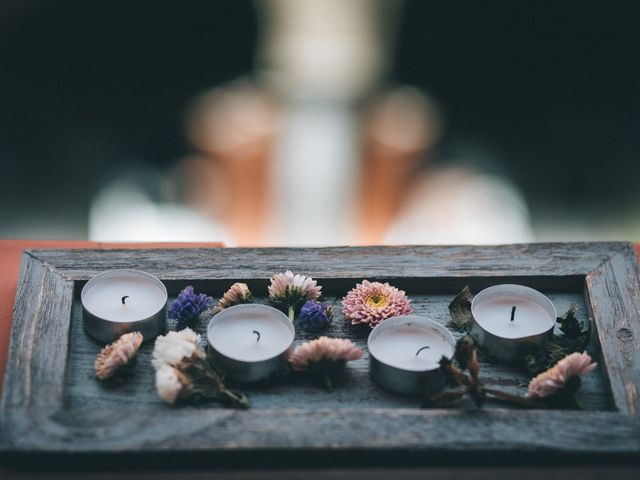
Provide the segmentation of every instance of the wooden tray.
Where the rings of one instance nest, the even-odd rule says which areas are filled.
[[[640,450],[640,428],[638,423],[640,371],[639,336],[640,289],[635,251],[626,243],[523,244],[497,247],[387,247],[295,249],[63,250],[33,250],[24,253],[16,300],[8,366],[2,395],[0,446],[5,461],[32,461],[35,456],[51,461],[81,461],[102,465],[108,457],[133,464],[147,457],[160,465],[188,461],[245,465],[427,464],[472,461],[506,464],[516,462],[563,461],[616,457],[635,458]],[[172,296],[188,284],[217,298],[235,281],[246,281],[260,302],[265,302],[269,276],[286,269],[313,276],[323,287],[326,300],[335,302],[336,317],[328,335],[351,338],[366,350],[364,358],[350,365],[332,393],[325,392],[314,380],[294,374],[275,384],[246,388],[254,406],[248,411],[225,409],[216,404],[175,408],[162,403],[155,394],[150,356],[153,342],[142,347],[133,380],[116,386],[100,384],[93,376],[93,360],[102,346],[83,332],[79,293],[84,282],[101,271],[115,268],[139,268],[161,277]],[[465,403],[449,409],[419,409],[419,400],[395,395],[378,388],[368,377],[367,328],[354,328],[343,320],[339,299],[361,279],[387,281],[407,291],[416,311],[445,324],[449,322],[448,303],[465,284],[475,291],[493,284],[516,283],[532,286],[549,295],[560,313],[576,302],[581,320],[591,317],[598,331],[588,351],[599,361],[599,369],[586,379],[579,393],[586,411],[515,410],[503,403],[490,402],[480,411]],[[481,375],[486,384],[523,395],[528,376],[510,367],[483,363]],[[297,333],[297,342],[310,335]]]

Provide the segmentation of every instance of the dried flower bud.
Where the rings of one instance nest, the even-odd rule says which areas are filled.
[[[459,339],[456,344],[455,355],[454,355],[456,360],[459,364],[462,369],[468,369],[471,361],[476,348],[474,341],[468,335]]]
[[[217,308],[221,310],[228,307],[239,304],[249,303],[253,302],[253,296],[247,284],[238,282],[232,285],[218,301]]]
[[[116,341],[109,345],[105,346],[95,359],[95,367],[96,377],[100,380],[104,380],[111,377],[121,368],[128,364],[135,357],[144,337],[138,332],[132,332],[123,335]]]

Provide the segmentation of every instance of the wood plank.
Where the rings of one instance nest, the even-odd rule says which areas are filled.
[[[396,462],[403,458],[419,464],[454,460],[464,452],[479,461],[499,462],[502,458],[546,458],[589,454],[591,459],[640,453],[640,425],[632,417],[637,413],[638,359],[637,327],[640,304],[637,266],[628,243],[598,243],[594,244],[542,244],[483,247],[341,247],[321,249],[239,249],[91,251],[34,251],[26,255],[16,305],[10,365],[0,413],[1,449],[6,455],[37,453],[89,455],[145,453],[169,460],[164,451],[222,461],[226,458],[280,462],[295,457],[295,462],[326,462],[339,456],[344,464],[362,464],[362,459]],[[476,288],[514,280],[545,290],[559,306],[576,302],[596,320],[599,340],[589,348],[595,356],[602,350],[602,370],[585,381],[581,394],[590,411],[515,411],[498,405],[481,410],[470,408],[421,410],[411,400],[383,392],[368,379],[366,359],[356,361],[330,397],[309,380],[292,377],[278,385],[251,388],[256,407],[246,412],[210,406],[171,408],[155,399],[151,369],[139,368],[134,381],[119,388],[100,385],[92,378],[92,359],[101,346],[89,340],[81,329],[80,306],[72,291],[97,272],[112,268],[139,268],[159,275],[173,294],[189,282],[217,297],[233,280],[248,279],[252,287],[264,290],[270,276],[287,268],[315,276],[325,285],[328,299],[337,299],[362,278],[389,280],[415,297],[416,310],[444,323],[449,320],[446,305],[455,292],[466,282]],[[505,367],[483,363],[483,373],[491,383],[522,394],[526,377]],[[367,333],[347,326],[338,309],[332,335],[349,337],[364,346]],[[139,366],[148,366],[151,345],[143,348]],[[308,337],[300,333],[297,342]]]
[[[525,276],[558,277],[584,276],[614,254],[625,250],[629,244],[621,242],[605,243],[580,243],[526,244],[495,246],[424,246],[368,247],[288,248],[258,248],[162,250],[38,250],[33,252],[42,262],[55,265],[56,269],[77,280],[87,280],[100,271],[116,268],[139,268],[161,276],[166,280],[232,278],[243,279],[248,278],[265,279],[284,269],[292,269],[315,277],[359,279],[367,277],[401,278],[406,277],[435,277],[444,278]]]
[[[606,367],[607,377],[616,407],[621,411],[635,417],[640,410],[640,398],[638,390],[640,383],[640,283],[634,249],[630,248],[613,256],[610,260],[602,264],[586,277],[586,282],[591,310],[602,313],[598,321],[598,337],[602,350],[602,360]]]
[[[62,403],[64,395],[64,380],[69,340],[70,315],[73,297],[73,282],[64,278],[53,269],[26,253],[23,260],[14,309],[14,321],[10,349],[10,355],[5,376],[4,392],[0,412],[3,440],[11,443],[11,439],[19,435],[28,435],[33,423],[43,422],[59,408]]]

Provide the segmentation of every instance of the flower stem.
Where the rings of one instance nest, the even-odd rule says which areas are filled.
[[[578,410],[584,410],[584,407],[581,401],[576,397],[575,392],[571,395],[574,405],[574,407]]]
[[[333,391],[333,387],[330,374],[328,372],[324,372],[326,373],[323,373],[323,376],[325,387],[328,393]]]
[[[242,394],[237,394],[232,391],[225,388],[221,393],[230,406],[248,409],[250,406],[250,402],[246,395]]]
[[[524,407],[529,408],[546,408],[543,404],[534,400],[529,399],[525,397],[522,397],[497,390],[489,388],[483,388],[484,392],[495,397],[500,398],[504,400],[510,401]]]
[[[288,309],[288,316],[291,322],[293,323],[294,321],[294,305],[290,305]]]

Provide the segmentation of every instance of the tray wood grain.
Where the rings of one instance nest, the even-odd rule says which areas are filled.
[[[166,452],[218,461],[227,457],[247,461],[325,462],[328,458],[355,465],[376,457],[378,462],[409,461],[422,464],[459,456],[499,462],[521,458],[565,458],[587,454],[607,458],[640,453],[639,401],[637,392],[640,376],[638,328],[640,306],[637,261],[631,245],[622,243],[578,243],[574,244],[536,244],[490,247],[387,247],[296,249],[108,250],[37,250],[25,252],[16,299],[10,352],[0,412],[0,447],[6,458],[38,454],[81,456],[148,455],[161,460]],[[366,359],[353,364],[330,396],[309,380],[293,376],[274,385],[249,388],[255,407],[248,411],[227,410],[213,405],[173,409],[159,402],[154,394],[151,369],[144,370],[152,346],[144,346],[133,382],[117,387],[105,387],[92,379],[92,359],[101,346],[83,333],[78,295],[83,283],[98,272],[114,268],[137,268],[159,275],[173,295],[188,283],[215,296],[236,280],[247,280],[256,293],[264,291],[270,275],[288,268],[317,278],[329,300],[338,299],[363,278],[388,281],[408,291],[418,311],[446,324],[448,300],[466,283],[476,290],[492,284],[516,281],[548,292],[560,312],[573,302],[596,323],[597,335],[590,349],[600,362],[600,371],[588,379],[580,392],[587,411],[526,411],[495,404],[480,411],[470,408],[422,410],[416,401],[386,393],[368,380]],[[526,377],[508,368],[483,364],[483,375],[487,382],[521,394]],[[339,306],[331,335],[347,336],[364,346],[367,333],[346,325],[341,317]]]

